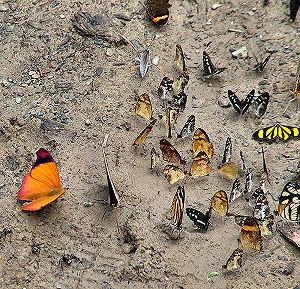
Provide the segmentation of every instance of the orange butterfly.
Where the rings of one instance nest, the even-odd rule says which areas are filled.
[[[22,206],[21,210],[35,211],[40,209],[55,200],[64,193],[65,193],[66,189],[62,189],[59,175],[57,167],[55,162],[50,153],[44,148],[40,148],[37,152],[37,159],[32,168],[30,172],[24,178],[17,198],[22,200],[32,201]]]

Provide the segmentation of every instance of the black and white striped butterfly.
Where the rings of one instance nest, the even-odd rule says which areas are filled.
[[[204,214],[201,212],[195,209],[191,208],[186,208],[186,212],[189,218],[193,221],[194,225],[198,227],[202,233],[206,232],[208,228],[211,215],[211,206],[208,211]]]
[[[262,73],[270,58],[272,54],[273,53],[269,54],[263,61],[258,61],[258,60],[254,54],[253,55],[257,63],[256,64],[254,67],[257,72]]]
[[[173,80],[167,77],[164,77],[162,80],[158,89],[158,94],[161,99],[166,100],[172,100],[173,94]]]
[[[263,116],[266,111],[267,107],[269,102],[270,96],[268,92],[265,92],[259,95],[259,96],[255,98],[252,106],[252,110],[255,115],[260,118],[262,116]]]
[[[238,113],[243,115],[248,109],[254,97],[255,90],[252,90],[247,96],[244,100],[240,100],[231,90],[228,90],[228,95],[229,99],[233,106],[233,107]]]
[[[210,78],[215,75],[219,74],[228,68],[216,68],[213,64],[207,52],[203,51],[203,61],[204,73],[203,77],[206,78]]]

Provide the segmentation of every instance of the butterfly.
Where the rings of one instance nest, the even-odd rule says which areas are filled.
[[[263,61],[258,61],[258,60],[255,55],[254,53],[253,55],[257,63],[256,64],[254,67],[255,68],[257,72],[262,73],[270,58],[272,54],[273,53],[269,54]]]
[[[169,0],[148,0],[146,6],[146,12],[147,14],[153,22],[160,25],[164,25],[167,23],[169,16],[169,12],[168,8],[172,6],[169,4]]]
[[[18,200],[23,200],[30,201],[29,203],[22,206],[21,209],[22,210],[34,211],[39,210],[48,204],[52,202],[66,192],[66,189],[62,189],[58,171],[57,166],[54,160],[49,152],[45,148],[41,148],[36,152],[37,158],[36,162],[33,165],[31,170],[24,178],[22,182],[21,188],[17,196]]]
[[[178,187],[173,199],[171,211],[171,217],[177,229],[180,229],[181,227],[183,217],[184,207],[185,193],[184,186],[180,186]]]
[[[187,95],[182,91],[180,92],[179,93],[175,95],[174,93],[173,98],[173,106],[177,108],[178,108],[179,111],[182,112],[185,110],[187,99]]]
[[[171,101],[173,96],[173,83],[174,81],[167,77],[164,77],[162,80],[158,89],[158,94],[160,98],[164,100],[168,100]]]
[[[253,216],[258,220],[262,221],[266,219],[266,217],[270,215],[270,210],[269,203],[265,195],[264,194],[260,194],[258,198],[256,200]]]
[[[179,168],[175,166],[171,165],[166,165],[164,169],[164,175],[170,184],[174,184],[175,183],[181,179],[183,179],[185,176],[185,172]]]
[[[262,149],[263,163],[263,170],[266,177],[269,183],[270,183],[269,176],[269,171],[267,167],[266,162],[264,148],[262,145]]]
[[[151,163],[150,167],[152,171],[155,168],[159,161],[159,156],[156,152],[154,146],[151,150]]]
[[[284,187],[280,197],[279,196],[278,213],[282,218],[291,222],[299,222],[300,220],[300,187],[298,183],[294,181],[292,181],[287,183]]]
[[[191,208],[186,208],[186,212],[188,217],[193,221],[194,225],[198,227],[200,230],[200,232],[205,233],[208,229],[210,219],[211,215],[211,206],[208,211],[204,214],[201,212],[195,209]]]
[[[262,241],[261,232],[258,224],[256,220],[252,217],[246,217],[243,223],[240,235],[240,241],[242,246],[245,247],[253,249],[259,251],[262,249]]]
[[[297,15],[298,9],[299,11],[300,4],[299,0],[290,0],[290,18],[292,21],[293,23],[295,20]]]
[[[268,92],[266,92],[261,94],[260,94],[254,101],[252,105],[252,110],[255,115],[260,118],[261,117],[263,116],[266,111],[269,101],[270,96]]]
[[[213,64],[207,52],[203,51],[203,61],[204,73],[203,77],[206,78],[210,78],[215,75],[219,74],[228,68],[216,68]]]
[[[182,72],[184,72],[186,69],[185,59],[184,54],[182,48],[180,44],[177,44],[176,47],[175,66],[176,65],[178,69]]]
[[[242,264],[243,250],[239,248],[235,249],[227,261],[225,265],[222,266],[222,268],[227,270],[230,271],[240,268]]]
[[[261,231],[261,235],[263,236],[268,235],[272,235],[273,231],[274,217],[272,214],[268,214],[270,215],[266,216],[264,220],[259,223],[259,227]]]
[[[211,171],[212,169],[212,165],[209,158],[205,152],[200,150],[196,157],[194,157],[191,168],[191,176],[195,178],[196,177],[208,175]]]
[[[241,192],[240,179],[238,178],[236,178],[233,183],[231,192],[229,198],[229,203],[233,202],[235,200],[241,196]]]
[[[238,169],[235,163],[234,162],[230,162],[230,160],[232,152],[232,144],[230,136],[226,141],[223,157],[222,161],[222,165],[218,167],[219,171],[224,174],[229,178],[232,179],[236,179],[238,171]]]
[[[249,196],[251,192],[253,187],[252,172],[250,169],[247,169],[246,172],[246,179],[244,191],[244,194],[249,197]]]
[[[194,156],[198,156],[196,155],[201,151],[205,152],[209,158],[212,158],[214,151],[213,145],[210,141],[208,136],[204,130],[200,128],[198,128],[195,132],[193,138],[193,150]]]
[[[162,152],[163,156],[163,159],[168,162],[174,163],[176,165],[185,164],[185,162],[177,151],[166,139],[162,139],[160,142],[160,148]]]
[[[149,64],[150,55],[150,51],[147,49],[140,54],[138,60],[140,64],[139,65],[139,69],[141,77],[144,78],[148,70]]]
[[[243,115],[248,109],[254,97],[255,90],[252,90],[247,96],[244,100],[239,100],[239,98],[230,90],[228,90],[228,95],[229,99],[233,106],[233,107],[238,113]]]
[[[135,109],[136,114],[146,119],[151,120],[152,116],[152,107],[149,96],[146,94],[141,94],[143,95],[139,96]]]
[[[228,211],[228,202],[227,195],[225,191],[217,191],[211,199],[211,205],[212,209],[224,216],[227,215]]]
[[[277,231],[286,239],[294,245],[299,248],[300,248],[300,228],[299,224],[288,222],[282,222],[281,224],[277,224]]]
[[[184,92],[184,90],[189,81],[189,74],[187,70],[184,71],[184,72],[179,75],[175,81],[174,81],[172,86],[174,95],[178,95],[180,93]]]
[[[114,210],[114,214],[116,222],[118,233],[120,233],[118,221],[116,211],[116,209],[119,205],[119,197],[117,193],[116,189],[112,180],[110,173],[106,156],[104,148],[105,148],[108,137],[108,135],[106,135],[103,142],[102,147],[102,152],[105,165],[106,172],[108,184],[109,194],[109,204]]]
[[[286,141],[290,139],[292,137],[300,137],[300,129],[296,127],[282,125],[278,123],[273,126],[267,127],[259,130],[253,133],[252,137],[257,140],[265,140],[272,141],[277,139],[278,138],[281,140]]]
[[[144,142],[144,141],[147,137],[151,131],[157,120],[158,119],[153,119],[149,125],[147,125],[147,126],[139,135],[134,142],[134,145],[138,145],[143,142]]]
[[[195,116],[193,115],[191,115],[186,122],[183,127],[181,131],[177,136],[177,138],[183,138],[193,133],[193,132],[195,128]]]
[[[166,134],[167,138],[171,138],[172,136],[171,120],[170,112],[171,108],[169,106],[166,111]]]
[[[293,88],[292,92],[295,98],[295,99],[299,99],[300,97],[300,63],[299,61],[297,72],[296,78]]]

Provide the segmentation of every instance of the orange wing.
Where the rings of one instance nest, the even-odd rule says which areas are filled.
[[[21,207],[22,210],[28,210],[33,211],[38,210],[50,203],[56,199],[66,191],[62,190],[58,170],[56,164],[50,153],[46,149],[40,148],[37,153],[37,159],[32,168],[29,174],[27,174],[24,178],[17,198],[21,200],[33,201]]]

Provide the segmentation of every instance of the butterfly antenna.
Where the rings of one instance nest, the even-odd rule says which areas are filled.
[[[118,233],[120,234],[120,232],[118,220],[117,218],[116,207],[114,207],[114,214],[116,222],[117,228]]]

